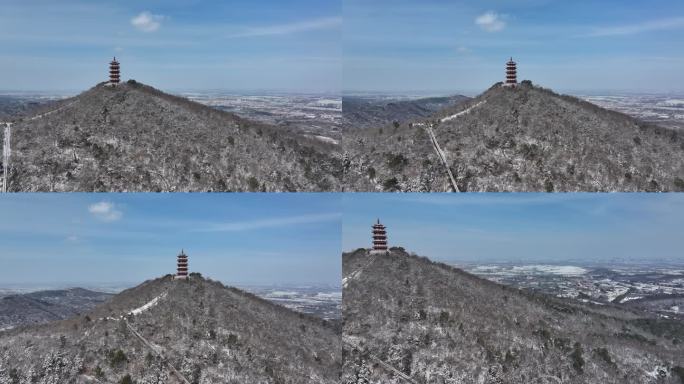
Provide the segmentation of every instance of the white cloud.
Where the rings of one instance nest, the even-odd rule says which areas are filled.
[[[649,21],[627,25],[595,28],[594,31],[584,36],[592,37],[599,36],[618,36],[631,35],[646,32],[684,28],[684,17],[675,17]]]
[[[251,27],[246,29],[242,32],[237,33],[227,36],[230,38],[264,36],[275,35],[282,35],[314,30],[328,29],[337,27],[342,24],[342,17],[327,17],[318,19],[303,21],[294,23],[257,27]]]
[[[99,203],[91,204],[88,208],[89,212],[99,219],[108,222],[119,220],[123,214],[120,210],[116,209],[115,203],[107,202],[97,202]]]
[[[462,46],[461,46],[457,48],[457,52],[461,54],[467,54],[471,52],[471,51],[468,47]]]
[[[79,237],[75,235],[68,235],[65,240],[68,242],[77,242],[79,239]]]
[[[489,11],[475,18],[475,22],[479,27],[488,32],[494,32],[501,31],[506,26],[506,22],[504,21],[505,15],[501,15],[496,13],[492,11]]]
[[[199,230],[205,232],[230,232],[252,230],[273,227],[282,227],[303,224],[341,220],[341,213],[329,213],[327,214],[318,214],[297,216],[273,218],[269,218],[249,221],[231,222],[213,225]]]
[[[144,32],[152,32],[157,31],[161,27],[161,23],[165,17],[161,15],[156,15],[146,11],[139,14],[131,19],[131,24],[136,28]]]

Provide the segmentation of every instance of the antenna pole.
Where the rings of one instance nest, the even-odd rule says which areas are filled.
[[[2,192],[5,193],[7,192],[7,185],[8,181],[9,169],[11,150],[11,129],[12,123],[7,122],[9,123],[5,123],[4,135],[3,148],[3,175]]]

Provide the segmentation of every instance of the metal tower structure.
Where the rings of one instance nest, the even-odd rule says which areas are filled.
[[[2,191],[3,193],[7,192],[8,177],[9,173],[10,166],[11,144],[11,129],[12,123],[5,123],[4,135],[3,146],[3,174]]]

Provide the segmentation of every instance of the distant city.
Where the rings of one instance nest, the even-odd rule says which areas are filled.
[[[322,140],[337,143],[341,137],[340,128],[342,113],[342,101],[340,95],[314,94],[290,94],[265,92],[261,93],[246,92],[242,93],[237,93],[226,91],[200,91],[198,92],[182,92],[180,95],[194,101],[236,114],[244,118],[274,125],[280,127],[292,129],[314,136]]]
[[[658,264],[654,263],[630,264],[593,265],[568,263],[555,265],[538,264],[488,263],[486,264],[467,264],[458,266],[466,271],[495,282],[523,289],[540,292],[558,297],[569,298],[596,305],[605,305],[609,304],[636,307],[656,314],[665,318],[677,318],[684,319],[684,264]]]
[[[654,123],[663,127],[678,129],[684,129],[684,95],[670,94],[629,94],[621,95],[618,94],[614,95],[577,95],[580,97],[592,103],[604,108],[620,112],[642,120],[642,121]]]

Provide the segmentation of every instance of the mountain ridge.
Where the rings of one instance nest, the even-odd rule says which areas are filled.
[[[429,125],[452,173],[459,191],[684,191],[684,136],[679,132],[639,121],[621,113],[607,110],[575,97],[557,94],[549,90],[524,82],[515,87],[506,87],[496,84],[481,95],[452,107],[448,107],[428,117],[392,127],[379,127],[348,132],[344,150],[348,159],[345,165],[346,189],[354,191],[448,191],[453,189],[445,167],[426,129]]]
[[[55,383],[60,382],[117,382],[127,375],[137,383],[204,383],[225,382],[284,383],[337,383],[341,361],[338,336],[333,324],[315,317],[292,311],[251,294],[193,274],[189,280],[177,280],[170,275],[148,281],[126,290],[84,315],[61,321],[0,332],[0,380],[13,374],[21,382]]]
[[[337,190],[341,188],[341,161],[337,146],[299,134],[241,118],[236,115],[157,90],[132,80],[115,86],[102,83],[74,97],[55,102],[31,117],[19,119],[14,123],[9,191],[314,191]]]
[[[71,289],[38,291],[24,294],[12,294],[0,298],[0,328],[11,328],[21,325],[46,322],[63,319],[80,314],[109,299],[114,295],[110,294],[92,291],[81,288],[69,288]]]
[[[408,253],[402,248],[395,247],[386,255],[370,255],[368,250],[361,249],[343,254],[343,272],[345,279],[343,304],[344,326],[344,356],[343,381],[347,383],[401,382],[393,372],[382,367],[378,360],[409,376],[416,383],[477,382],[484,383],[556,382],[571,383],[599,382],[606,383],[678,383],[684,381],[684,363],[682,341],[681,323],[655,318],[650,314],[613,305],[590,305],[500,285],[467,273],[457,268]]]
[[[401,123],[427,117],[449,106],[457,105],[471,98],[461,95],[451,95],[453,96],[429,97],[407,100],[397,100],[393,99],[385,100],[369,100],[368,98],[357,96],[343,96],[342,100],[343,106],[343,123],[346,129],[362,129],[388,125],[394,122]]]

